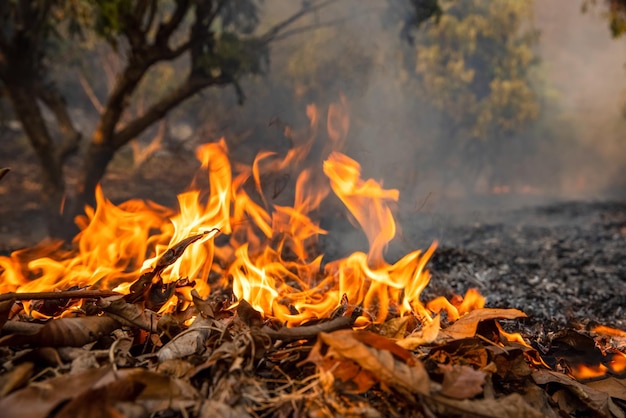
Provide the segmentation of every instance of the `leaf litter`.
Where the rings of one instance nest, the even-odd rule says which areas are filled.
[[[233,305],[219,293],[203,299],[193,290],[187,304],[179,304],[167,315],[157,311],[176,291],[176,285],[165,287],[159,277],[160,271],[174,262],[190,244],[203,238],[208,232],[184,240],[161,257],[153,270],[143,274],[133,285],[128,296],[88,297],[58,318],[34,319],[19,302],[10,298],[0,303],[2,369],[0,373],[0,410],[4,416],[31,418],[88,416],[93,417],[133,417],[398,416],[432,417],[463,416],[494,417],[587,416],[624,417],[626,383],[619,369],[591,381],[573,379],[562,365],[575,357],[560,357],[542,342],[532,346],[509,340],[500,323],[526,317],[517,309],[475,309],[451,324],[439,314],[422,322],[412,315],[400,317],[392,315],[383,323],[355,329],[355,321],[362,311],[344,299],[339,309],[328,318],[289,329],[271,320],[242,299]],[[549,342],[555,347],[578,346],[618,356],[615,340],[624,336],[596,332],[555,335]],[[549,365],[542,361],[542,355],[555,361]],[[186,279],[179,280],[181,286],[189,285]]]

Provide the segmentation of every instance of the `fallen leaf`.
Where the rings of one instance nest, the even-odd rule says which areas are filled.
[[[415,332],[400,340],[396,341],[398,345],[408,350],[413,350],[422,345],[431,343],[436,340],[440,330],[440,316],[439,314],[431,321],[426,323],[421,330]]]
[[[237,308],[237,314],[242,321],[250,328],[260,328],[263,324],[263,317],[262,313],[254,309],[246,300],[243,299],[238,302]]]
[[[103,299],[97,301],[97,306],[101,309],[108,315],[124,325],[128,325],[134,327],[138,327],[147,331],[155,333],[158,332],[157,326],[160,316],[151,310],[144,309],[140,303],[127,303],[123,296],[115,296]]]
[[[187,356],[204,352],[205,348],[205,342],[211,334],[211,329],[215,328],[213,319],[205,319],[198,317],[188,329],[180,333],[167,343],[157,352],[157,356],[160,362],[167,360],[183,358]]]
[[[11,299],[0,302],[0,329],[2,328],[8,319],[10,313],[15,301],[15,299]]]
[[[586,385],[596,390],[609,394],[611,397],[619,399],[626,402],[626,378],[620,379],[611,376],[607,377],[607,378],[600,380],[586,383]]]
[[[427,373],[420,361],[414,358],[409,352],[395,344],[392,340],[375,334],[350,330],[341,330],[330,333],[320,333],[318,339],[307,360],[315,363],[323,371],[331,371],[335,377],[354,374],[358,375],[359,368],[371,374],[384,388],[391,387],[412,400],[414,394],[427,394],[430,390],[430,381]],[[342,371],[333,370],[332,367],[336,367],[334,359],[350,360],[359,367],[355,369],[343,363],[343,367],[350,367],[354,370]],[[360,377],[364,388],[370,375],[366,373]],[[325,352],[323,345],[327,346]]]
[[[0,179],[2,179],[10,170],[9,168],[0,168]]]
[[[438,336],[449,339],[455,339],[471,338],[475,336],[477,328],[479,322],[487,320],[500,319],[513,319],[526,317],[526,314],[519,310],[515,309],[505,309],[484,308],[480,309],[474,310],[463,316],[447,328],[441,330]]]
[[[61,403],[71,399],[91,389],[95,383],[111,371],[111,367],[101,367],[96,369],[89,369],[77,374],[69,374],[49,379],[42,383],[32,384],[24,388],[14,392],[0,400],[0,411],[2,411],[2,416],[16,418],[44,418],[49,416],[51,411]]]
[[[607,393],[594,389],[571,378],[563,374],[551,371],[540,370],[532,372],[532,377],[535,382],[540,385],[551,383],[556,383],[565,387],[583,403],[592,410],[603,415],[608,416],[615,411],[620,409],[612,401]],[[617,416],[624,416],[623,412],[622,414]]]
[[[107,335],[120,326],[119,322],[112,318],[104,316],[88,316],[86,317],[74,317],[54,319],[47,322],[45,325],[38,329],[36,333],[24,335],[18,334],[10,334],[0,339],[0,345],[17,345],[17,346],[29,344],[38,346],[61,347],[71,346],[74,347],[79,347],[97,340],[104,335]]]
[[[201,298],[196,289],[193,289],[191,292],[193,303],[196,308],[205,318],[209,318],[214,319],[214,313],[213,309],[211,305],[208,301]]]
[[[0,398],[4,397],[15,390],[20,388],[28,382],[33,373],[34,368],[34,364],[30,362],[25,362],[16,366],[8,372],[3,374],[0,380]]]
[[[439,370],[443,371],[444,377],[442,387],[441,394],[448,397],[458,399],[469,399],[483,392],[483,386],[487,375],[484,371],[474,370],[472,367],[464,365],[439,365]]]
[[[145,388],[145,384],[131,379],[119,379],[101,387],[91,389],[76,397],[66,404],[61,409],[55,416],[55,418],[70,418],[79,417],[102,418],[117,418],[121,416],[115,407],[115,403],[126,401],[134,401],[137,397]]]
[[[409,316],[404,316],[402,317],[393,318],[381,325],[378,330],[378,334],[382,336],[394,339],[399,339],[404,338],[407,330],[407,326],[410,318]]]
[[[438,395],[431,397],[425,397],[424,402],[428,404],[429,408],[439,416],[454,416],[473,417],[496,418],[544,418],[544,414],[539,411],[528,404],[521,395],[515,393],[504,397],[494,399],[462,400],[452,399],[444,396]]]

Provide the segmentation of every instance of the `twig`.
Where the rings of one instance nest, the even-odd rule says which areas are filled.
[[[0,295],[0,301],[13,300],[21,301],[28,300],[47,300],[62,299],[60,300],[69,299],[84,299],[106,297],[121,295],[120,293],[108,290],[76,290],[74,291],[50,292],[23,292],[25,293],[12,292]]]
[[[320,332],[328,332],[351,327],[354,323],[354,318],[340,316],[327,322],[314,325],[291,328],[283,328],[279,330],[274,330],[268,327],[264,327],[260,330],[267,335],[273,340],[289,341],[301,339],[308,339],[316,337]]]

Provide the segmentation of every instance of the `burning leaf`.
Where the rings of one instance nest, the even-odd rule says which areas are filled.
[[[448,397],[458,399],[469,399],[483,392],[483,386],[487,375],[484,371],[474,370],[472,367],[464,365],[452,365],[447,364],[443,365],[439,365],[439,370],[444,372],[444,378],[442,386],[441,394]]]
[[[237,306],[237,314],[244,323],[248,326],[252,328],[260,328],[263,324],[263,317],[262,313],[256,310],[245,300],[240,300]]]
[[[479,322],[487,320],[502,319],[513,319],[525,317],[527,316],[523,312],[516,309],[504,309],[482,308],[470,312],[463,316],[446,329],[441,330],[440,335],[445,338],[456,339],[471,338],[475,336],[478,325]]]
[[[97,340],[104,335],[107,335],[120,326],[119,322],[112,318],[105,316],[90,316],[86,317],[75,317],[54,319],[49,321],[35,333],[27,335],[13,334],[0,338],[0,345],[21,345],[30,344],[39,346],[62,347],[68,346],[79,347]]]
[[[111,370],[109,366],[95,369],[89,369],[77,374],[69,374],[49,379],[43,384],[32,384],[5,397],[0,400],[0,411],[2,411],[3,416],[15,418],[46,418],[55,407],[65,401],[73,398],[88,390]]]
[[[191,236],[182,240],[169,249],[161,256],[157,262],[156,266],[155,271],[160,272],[166,267],[172,264],[178,260],[182,255],[186,248],[193,243],[205,237],[209,234],[213,232],[219,232],[219,228],[212,228],[211,230],[203,232],[203,233]]]
[[[421,330],[415,332],[403,339],[396,341],[398,345],[408,350],[412,350],[422,345],[430,343],[436,340],[440,330],[440,315],[438,315],[431,321],[426,323]]]
[[[214,319],[214,312],[211,304],[207,301],[201,298],[196,289],[193,289],[191,293],[193,303],[197,310],[202,314],[204,318],[209,318]]]
[[[400,317],[391,319],[387,321],[382,325],[378,331],[379,334],[386,337],[394,339],[401,339],[405,336],[407,329],[408,323],[410,318],[409,316]]]
[[[338,378],[349,376],[360,376],[360,388],[368,388],[368,378],[373,377],[385,387],[392,387],[409,398],[413,398],[412,394],[427,394],[430,390],[430,380],[422,364],[407,351],[399,346],[389,339],[372,333],[347,330],[343,330],[330,333],[321,333],[307,360],[317,364],[323,372],[330,372]],[[332,368],[337,361],[344,370],[333,370]],[[324,344],[328,348],[322,356]],[[363,371],[369,373],[359,373]]]

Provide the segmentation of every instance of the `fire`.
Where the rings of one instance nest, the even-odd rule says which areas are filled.
[[[202,297],[208,297],[212,286],[231,287],[236,300],[244,299],[266,316],[293,326],[318,318],[328,318],[343,300],[363,308],[360,324],[384,322],[389,314],[415,314],[423,321],[432,321],[433,313],[445,308],[451,321],[470,310],[484,306],[484,299],[473,289],[460,301],[436,300],[424,306],[419,297],[431,278],[426,266],[436,247],[436,242],[425,252],[413,251],[394,263],[386,262],[384,255],[387,246],[397,233],[392,207],[399,199],[399,190],[385,188],[375,180],[362,178],[360,164],[341,152],[350,125],[347,103],[343,100],[329,107],[326,124],[328,141],[318,147],[320,111],[313,104],[307,108],[310,124],[306,133],[284,130],[294,146],[285,155],[262,151],[250,165],[231,163],[225,139],[199,146],[197,155],[209,184],[208,191],[194,187],[178,196],[178,210],[174,211],[151,202],[131,200],[116,206],[106,199],[101,189],[96,190],[96,208],[87,207],[84,215],[76,218],[81,232],[73,239],[73,251],[63,251],[59,243],[44,243],[31,250],[16,251],[8,257],[0,257],[0,292],[27,292],[64,290],[72,287],[114,290],[126,294],[142,274],[153,270],[163,255],[178,243],[192,236],[199,236],[175,262],[159,271],[159,277],[166,284],[187,278]],[[368,252],[357,251],[344,259],[323,262],[323,255],[316,253],[318,236],[327,233],[312,216],[331,193],[336,195],[363,230],[369,243]],[[296,183],[291,205],[270,204],[272,180]],[[161,311],[167,311],[190,298],[188,289],[179,289]],[[217,243],[217,235],[224,237]]]

